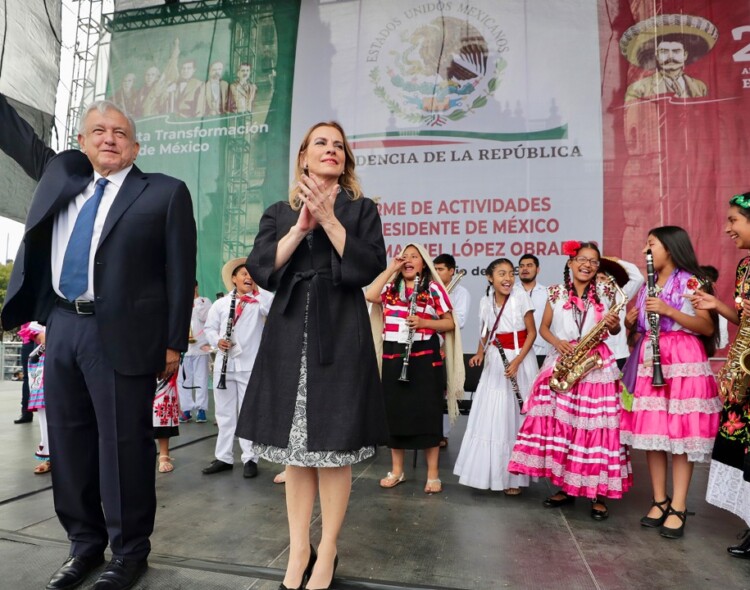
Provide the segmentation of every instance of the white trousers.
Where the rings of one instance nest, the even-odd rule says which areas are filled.
[[[226,377],[226,389],[219,389],[214,386],[215,415],[219,431],[216,444],[215,455],[217,459],[230,464],[234,463],[233,447],[238,417],[242,404],[250,375],[249,370],[239,372],[227,372]],[[238,438],[242,453],[241,458],[243,464],[251,460],[257,463],[259,455],[252,453],[252,442],[246,439]],[[215,379],[215,383],[219,380]]]
[[[184,356],[182,365],[179,369],[178,384],[180,407],[181,411],[208,410],[208,377],[209,355]]]
[[[42,408],[35,411],[40,431],[40,442],[35,455],[40,458],[50,458],[50,453],[48,432],[46,414],[46,410]]]

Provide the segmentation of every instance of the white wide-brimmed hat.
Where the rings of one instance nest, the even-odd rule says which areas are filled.
[[[232,281],[232,275],[237,268],[245,265],[247,261],[247,257],[239,257],[230,260],[224,264],[221,272],[222,280],[228,292],[234,290],[234,285]]]
[[[656,69],[656,40],[665,37],[669,40],[679,41],[684,45],[688,55],[686,65],[690,64],[705,56],[714,46],[718,38],[718,31],[715,25],[703,17],[681,14],[668,14],[655,16],[637,23],[625,31],[619,42],[621,53],[630,63],[643,69],[650,70]]]

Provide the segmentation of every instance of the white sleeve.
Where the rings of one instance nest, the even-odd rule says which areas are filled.
[[[524,317],[527,312],[535,310],[535,307],[531,299],[525,291],[513,289],[511,290],[511,294],[516,300],[521,317]]]
[[[725,347],[729,344],[728,323],[727,319],[719,314],[718,320],[719,326],[719,340],[717,346],[718,349],[721,349]]]
[[[198,306],[197,313],[197,317],[199,321],[204,322],[207,320],[208,314],[212,306],[210,300],[206,298],[201,298]]]
[[[218,299],[211,307],[209,311],[204,329],[204,333],[207,341],[212,347],[216,348],[218,344],[220,331],[223,329],[221,325],[221,313],[220,308],[222,305],[222,299]]]
[[[622,288],[629,300],[632,300],[637,294],[641,287],[646,282],[639,268],[635,264],[622,260],[616,261],[626,270],[628,277],[628,281],[624,287]]]
[[[459,329],[462,329],[465,325],[469,310],[471,301],[471,296],[467,289],[463,288],[458,289],[458,286],[454,293],[456,298],[452,298],[453,310]]]
[[[260,313],[261,317],[267,317],[272,303],[274,298],[274,293],[263,289],[259,287]]]
[[[484,295],[480,300],[479,311],[480,333],[480,338],[486,337],[491,326],[487,325],[488,321],[487,315],[488,303],[488,298]]]

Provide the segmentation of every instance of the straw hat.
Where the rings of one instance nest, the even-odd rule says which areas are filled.
[[[688,56],[686,60],[686,65],[693,63],[707,54],[714,46],[718,38],[718,31],[715,25],[705,18],[682,14],[658,15],[637,23],[625,31],[620,40],[620,49],[622,54],[631,64],[647,70],[652,70],[656,69],[655,43],[657,38],[667,37],[671,41],[681,42],[685,46]]]
[[[223,267],[221,272],[222,280],[228,292],[235,288],[232,279],[233,272],[240,266],[246,265],[247,257],[240,257],[229,260]]]

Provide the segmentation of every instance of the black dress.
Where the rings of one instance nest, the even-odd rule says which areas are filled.
[[[269,447],[288,449],[303,373],[305,381],[305,452],[315,453],[326,451],[355,451],[386,442],[387,436],[383,396],[363,290],[386,266],[381,224],[377,208],[370,199],[351,200],[346,192],[337,195],[334,212],[347,232],[343,256],[339,256],[322,228],[314,230],[310,239],[302,242],[282,268],[273,272],[277,244],[297,221],[299,214],[286,201],[271,205],[263,215],[253,249],[248,259],[250,274],[260,286],[276,293],[262,336],[259,350],[238,421],[237,436],[255,441],[260,450]]]
[[[743,400],[725,400],[721,414],[719,431],[716,437],[713,450],[707,492],[707,502],[727,510],[740,517],[750,528],[750,461],[748,451],[750,444],[750,392],[746,392]],[[737,269],[735,297],[750,298],[750,283],[747,279],[750,269],[750,257],[745,257],[739,264]],[[740,304],[738,310],[741,314]]]

